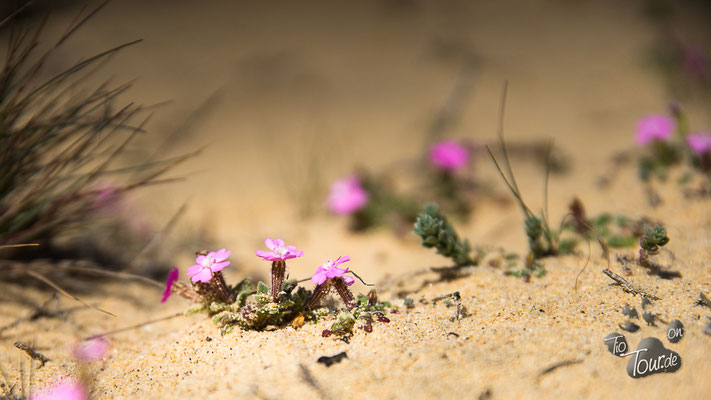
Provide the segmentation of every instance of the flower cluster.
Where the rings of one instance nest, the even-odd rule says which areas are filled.
[[[269,252],[261,250],[256,250],[256,254],[257,256],[269,261],[283,261],[303,256],[303,251],[299,251],[295,246],[287,246],[282,239],[277,239],[265,238],[264,245],[272,251]]]
[[[687,135],[686,138],[688,146],[692,149],[694,153],[700,156],[708,154],[711,150],[711,133],[707,132],[701,132],[703,133],[691,134]]]
[[[338,265],[350,261],[349,255],[344,257],[339,257],[335,260],[328,260],[320,266],[318,268],[311,278],[311,282],[317,285],[322,285],[327,279],[340,278],[348,271],[348,266],[345,269],[337,268]],[[347,276],[343,278],[349,287],[354,283],[354,278]]]
[[[226,261],[231,252],[224,248],[215,252],[210,252],[205,255],[201,254],[196,257],[196,264],[190,267],[185,275],[190,276],[193,283],[200,282],[209,282],[212,278],[214,273],[221,271],[225,267],[230,265],[230,261]]]
[[[344,215],[350,214],[362,209],[368,204],[369,198],[368,192],[363,188],[359,178],[355,175],[351,175],[341,180],[338,180],[332,183],[330,193],[327,199],[327,203],[330,210],[335,214]]]
[[[433,145],[430,150],[430,161],[435,167],[444,171],[457,171],[467,166],[470,161],[470,150],[466,147],[454,140],[444,140]]]
[[[229,332],[235,325],[248,329],[262,329],[269,325],[280,325],[290,323],[294,326],[300,326],[296,321],[304,322],[304,315],[311,319],[324,315],[325,310],[319,308],[319,303],[328,293],[333,292],[340,296],[347,310],[360,307],[358,312],[368,312],[369,308],[380,303],[374,300],[366,305],[358,306],[358,302],[349,288],[356,280],[348,274],[355,274],[342,265],[352,259],[348,256],[342,256],[322,263],[311,276],[310,280],[315,286],[313,292],[299,286],[297,280],[287,280],[286,261],[303,256],[304,252],[294,246],[288,245],[281,239],[266,238],[264,243],[268,250],[255,250],[258,257],[271,262],[271,287],[259,281],[255,288],[250,278],[246,278],[236,286],[228,286],[225,282],[221,270],[231,264],[227,259],[232,253],[227,249],[211,252],[199,252],[196,258],[196,264],[190,267],[186,275],[191,278],[192,288],[178,281],[179,275],[177,267],[170,271],[161,302],[167,300],[171,293],[175,292],[199,304],[195,311],[208,311],[217,325],[221,327],[223,333]],[[76,348],[77,358],[89,360],[100,356],[94,355],[105,351],[104,342],[91,343],[87,342]],[[380,305],[377,311],[381,312],[384,305]]]
[[[650,143],[656,141],[665,141],[669,139],[676,128],[676,124],[674,120],[662,115],[651,115],[645,117],[638,122],[637,127],[637,132],[635,138],[637,142],[640,146],[645,146]]]

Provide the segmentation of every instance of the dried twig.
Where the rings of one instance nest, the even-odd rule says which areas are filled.
[[[34,271],[26,269],[22,269],[15,267],[14,269],[22,273],[24,273],[37,279],[45,283],[53,288],[63,295],[72,299],[88,307],[111,316],[117,317],[115,314],[92,305],[73,295],[69,293],[52,281],[44,276]]]
[[[51,361],[48,357],[38,352],[30,345],[23,343],[19,342],[15,342],[14,345],[17,348],[25,352],[31,359],[39,361],[41,363],[40,367],[44,366],[46,362]]]
[[[115,330],[109,331],[103,333],[90,336],[83,339],[83,341],[93,340],[100,337],[104,337],[131,330],[145,326],[155,323],[160,322],[184,315],[182,312],[178,313],[156,319],[151,320],[138,324],[127,327],[121,328]]]
[[[622,287],[625,292],[631,293],[635,295],[639,295],[650,300],[659,300],[660,298],[654,295],[648,294],[643,290],[634,286],[621,276],[615,273],[609,269],[604,269],[603,272],[606,275],[611,279],[618,285]]]
[[[583,362],[583,360],[581,359],[578,359],[574,360],[568,360],[556,363],[541,371],[538,375],[539,378],[545,375],[554,371],[559,368],[572,365],[578,364]]]
[[[702,292],[700,292],[699,295],[699,300],[697,300],[696,305],[703,306],[704,306],[711,309],[711,299],[710,299]]]

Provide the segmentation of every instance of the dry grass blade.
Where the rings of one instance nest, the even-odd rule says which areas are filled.
[[[174,318],[184,315],[182,312],[151,320],[131,326],[109,331],[103,333],[90,336],[81,340],[86,341],[108,336],[115,334],[139,328],[155,323],[160,322]]]
[[[110,312],[89,304],[81,299],[69,293],[52,281],[44,276],[34,271],[25,269],[15,269],[19,271],[28,275],[45,283],[53,288],[63,295],[76,301],[87,307],[114,317],[118,317],[116,315]]]

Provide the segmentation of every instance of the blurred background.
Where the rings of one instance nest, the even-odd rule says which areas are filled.
[[[397,254],[387,255],[394,240],[404,240],[414,250],[419,238],[394,239],[379,230],[373,239],[352,237],[344,220],[329,215],[324,205],[330,182],[363,167],[371,171],[396,171],[426,157],[427,148],[434,138],[455,138],[481,145],[495,142],[499,99],[504,80],[510,81],[505,135],[514,144],[554,139],[556,148],[569,160],[569,170],[554,177],[551,186],[553,216],[562,214],[573,195],[597,190],[593,184],[615,153],[634,147],[634,127],[641,116],[666,112],[671,101],[683,104],[695,131],[711,129],[709,107],[711,31],[709,2],[646,0],[625,1],[587,0],[426,1],[422,0],[318,1],[155,1],[123,0],[110,2],[54,53],[41,72],[47,78],[94,54],[137,38],[143,41],[116,54],[89,82],[137,80],[117,102],[156,105],[144,133],[132,142],[123,156],[132,161],[203,151],[169,172],[180,181],[131,191],[129,218],[145,221],[157,233],[180,213],[179,234],[186,246],[164,256],[189,267],[193,251],[205,245],[230,248],[244,269],[267,272],[252,256],[265,237],[280,237],[306,251],[298,276],[305,275],[324,260],[347,254],[360,254],[360,262],[377,277]],[[474,241],[525,249],[518,208],[482,208],[470,216],[467,232]],[[82,1],[36,1],[19,15],[18,21],[33,26],[49,14],[43,43],[51,43],[87,4]],[[513,159],[523,187],[533,206],[539,208],[543,170],[530,160]],[[487,154],[477,151],[471,173],[489,180],[504,193]],[[601,195],[590,200],[593,208],[615,209],[616,200]],[[6,16],[21,2],[4,0],[0,10]],[[498,224],[516,224],[506,234]],[[8,35],[6,29],[0,32],[3,47]]]

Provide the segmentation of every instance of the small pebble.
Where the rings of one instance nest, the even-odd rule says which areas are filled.
[[[667,329],[667,339],[672,343],[678,343],[683,337],[685,332],[683,324],[677,319],[671,321]]]
[[[643,318],[646,323],[651,326],[656,326],[655,321],[657,315],[647,312],[646,311],[643,315]]]
[[[623,324],[618,326],[620,327],[620,329],[630,332],[632,332],[632,333],[637,331],[640,329],[639,325],[636,324],[629,321],[627,321]]]
[[[626,303],[622,310],[622,314],[630,318],[639,318],[638,313],[635,308],[632,308],[627,304]]]

